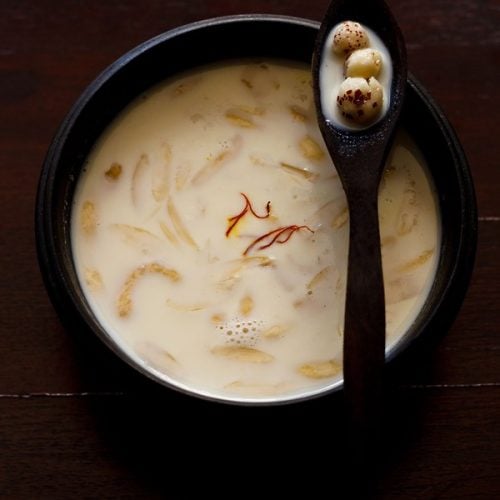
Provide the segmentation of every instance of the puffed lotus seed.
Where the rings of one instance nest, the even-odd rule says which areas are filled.
[[[379,51],[371,48],[366,48],[364,49],[356,50],[349,55],[345,62],[345,77],[360,77],[365,78],[376,77],[379,75],[382,65],[382,57]]]
[[[375,119],[380,112],[383,102],[383,90],[381,84],[372,76],[368,81],[364,78],[354,77],[347,77],[340,86],[337,97],[337,103],[343,116],[348,120],[361,124],[368,123]]]
[[[365,30],[359,23],[351,21],[344,21],[335,30],[333,38],[333,50],[335,53],[340,55],[349,53],[355,50],[367,47],[369,44],[368,36]]]

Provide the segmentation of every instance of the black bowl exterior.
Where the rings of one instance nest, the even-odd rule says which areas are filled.
[[[89,152],[100,135],[125,106],[147,89],[168,77],[183,71],[218,61],[253,58],[292,60],[309,64],[319,26],[315,21],[272,15],[243,15],[218,18],[194,23],[162,34],[131,50],[104,71],[82,94],[62,123],[49,149],[42,168],[36,201],[35,226],[39,264],[45,284],[54,306],[68,330],[81,329],[92,331],[123,360],[146,376],[174,389],[180,389],[157,377],[129,358],[99,323],[87,302],[78,280],[72,257],[70,224],[72,203],[75,187]],[[409,75],[403,123],[426,157],[431,175],[438,191],[443,227],[441,255],[438,274],[426,304],[409,331],[391,352],[390,359],[406,349],[418,338],[434,335],[447,329],[458,312],[467,288],[472,270],[477,238],[477,215],[473,185],[465,156],[450,125],[420,85]],[[182,392],[230,403],[246,404],[246,401],[218,399],[188,391]],[[301,396],[284,402],[303,401],[310,396]]]

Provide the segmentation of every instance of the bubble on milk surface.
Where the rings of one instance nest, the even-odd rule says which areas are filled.
[[[219,333],[223,336],[226,343],[231,345],[254,346],[258,340],[260,332],[263,326],[263,321],[254,319],[233,318],[217,326]]]

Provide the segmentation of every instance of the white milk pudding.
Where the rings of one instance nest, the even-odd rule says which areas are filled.
[[[322,110],[325,117],[340,128],[358,130],[366,127],[381,119],[389,108],[392,79],[392,67],[390,54],[379,36],[372,30],[353,21],[344,21],[333,28],[327,37],[323,50],[319,74]]]
[[[318,393],[338,384],[342,377],[342,345],[348,238],[348,211],[341,183],[324,146],[316,121],[309,68],[295,63],[275,62],[256,63],[244,61],[202,68],[166,81],[135,101],[112,123],[95,146],[78,181],[72,214],[72,251],[82,289],[98,320],[126,353],[153,374],[181,388],[218,398],[252,401],[282,400]],[[424,303],[435,275],[440,245],[440,223],[433,192],[421,156],[408,138],[400,134],[389,158],[379,194],[381,236],[387,312],[387,350],[392,347],[412,323]]]

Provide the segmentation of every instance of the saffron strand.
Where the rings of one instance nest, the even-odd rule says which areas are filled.
[[[245,205],[242,211],[238,214],[227,219],[230,224],[225,234],[227,238],[238,223],[249,210],[256,218],[260,219],[264,219],[270,217],[271,204],[270,200],[266,203],[266,214],[262,215],[257,214],[253,208],[252,204],[249,199],[247,195],[243,193],[240,193],[245,200]]]
[[[298,225],[291,225],[289,226],[281,227],[271,231],[255,239],[246,249],[243,253],[244,257],[257,245],[264,240],[270,237],[272,237],[270,242],[264,244],[258,247],[258,250],[262,250],[268,248],[274,244],[274,243],[283,244],[289,241],[291,237],[295,232],[300,230],[305,229],[314,234],[314,231],[306,225],[296,226]],[[279,238],[285,234],[284,240]]]

